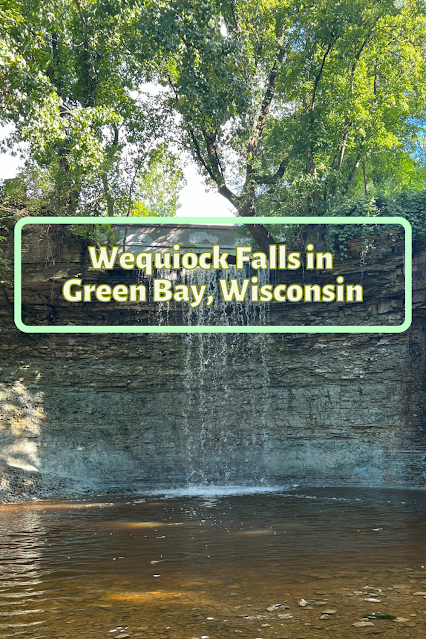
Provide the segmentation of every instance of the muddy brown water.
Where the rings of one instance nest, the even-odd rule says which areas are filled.
[[[204,495],[170,494],[102,497],[77,501],[45,501],[23,504],[5,504],[0,509],[0,637],[85,639],[106,638],[221,639],[227,637],[298,639],[316,637],[347,638],[369,636],[420,638],[426,635],[426,492],[414,491],[335,489],[286,489],[273,492],[219,495],[213,489]],[[382,619],[376,615],[389,615],[397,619]],[[266,610],[277,603],[282,605],[274,610]],[[361,619],[368,625],[356,628]],[[298,604],[302,598],[308,603],[303,607]]]

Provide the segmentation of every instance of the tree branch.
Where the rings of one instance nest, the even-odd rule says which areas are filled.
[[[196,136],[193,130],[189,128],[189,134],[192,141],[195,154],[199,163],[205,170],[209,176],[216,185],[219,193],[227,199],[237,208],[240,200],[240,197],[235,194],[226,186],[224,178],[220,170],[216,151],[214,146],[210,146],[210,151],[208,148],[207,153],[211,162],[213,158],[214,169],[205,159]]]
[[[311,109],[314,108],[317,90],[320,80],[322,76],[326,60],[327,57],[332,47],[335,42],[336,38],[335,34],[330,34],[332,35],[332,39],[328,46],[327,50],[324,54],[319,71],[315,78],[312,98],[311,103]]]
[[[370,30],[357,53],[355,55],[354,62],[351,68],[351,94],[354,90],[354,76],[357,65],[364,50],[375,29],[377,23],[380,17],[377,17],[374,22]]]
[[[360,165],[362,156],[362,150],[360,149],[358,153],[356,161],[352,169],[345,187],[342,194],[346,195],[353,180]]]
[[[285,49],[284,45],[281,43],[278,53],[268,78],[267,86],[261,107],[254,134],[251,137],[248,144],[247,155],[249,156],[253,154],[257,148],[265,126],[276,87],[276,83],[280,72],[284,57]]]
[[[93,74],[97,83],[98,78],[94,64],[93,58],[91,50],[88,32],[88,26],[82,12],[81,7],[79,0],[74,0],[76,6],[82,23],[84,27],[85,33],[86,46],[90,61]]]
[[[281,162],[277,170],[274,174],[270,175],[259,175],[254,177],[254,181],[258,184],[275,184],[278,180],[282,178],[287,168],[291,158],[288,154]]]
[[[238,21],[235,10],[235,7],[233,2],[230,2],[230,7],[234,24],[236,31],[239,34],[241,30]]]

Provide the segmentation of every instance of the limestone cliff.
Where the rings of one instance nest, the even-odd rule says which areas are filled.
[[[286,334],[264,335],[100,335],[23,334],[13,324],[13,288],[8,280],[0,285],[0,498],[16,500],[47,496],[67,496],[88,492],[137,490],[144,487],[180,485],[187,483],[292,484],[319,486],[389,486],[422,487],[426,484],[425,379],[426,246],[417,245],[414,254],[414,319],[411,329],[400,334],[345,335]],[[47,235],[25,231],[23,311],[26,321],[42,324],[59,323],[116,324],[147,320],[154,311],[148,304],[137,311],[125,305],[112,308],[100,303],[70,305],[59,295],[64,280],[81,272],[87,280],[123,282],[123,272],[90,272],[84,241],[53,231]],[[268,322],[277,323],[401,323],[403,307],[402,246],[386,246],[364,265],[355,256],[345,263],[345,272],[365,281],[365,302],[357,306],[316,304],[285,306],[277,304],[270,307]],[[12,255],[12,240],[9,236],[5,256]]]

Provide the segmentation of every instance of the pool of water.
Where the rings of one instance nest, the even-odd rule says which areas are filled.
[[[219,639],[227,637],[298,639],[316,637],[350,637],[381,634],[385,637],[424,637],[426,629],[426,492],[415,491],[293,488],[251,493],[236,490],[198,490],[127,496],[104,496],[76,501],[44,501],[0,506],[0,637],[87,639],[98,638]]]

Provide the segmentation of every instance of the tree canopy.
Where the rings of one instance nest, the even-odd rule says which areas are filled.
[[[128,53],[122,38],[122,29],[131,23],[133,11],[130,3],[66,0],[26,0],[16,3],[5,0],[1,14],[3,24],[0,55],[1,121],[15,125],[7,143],[24,142],[27,146],[29,161],[20,178],[20,187],[26,181],[31,201],[33,194],[44,202],[45,208],[59,215],[88,214],[129,215],[142,196],[147,211],[151,208],[145,195],[140,193],[141,181],[149,166],[157,166],[163,160],[162,175],[166,175],[166,183],[175,190],[182,181],[182,169],[165,143],[165,119],[158,100],[143,93],[140,89],[148,74],[147,66]],[[162,210],[163,214],[173,215],[177,206],[176,193],[171,193],[168,208]]]
[[[240,216],[273,215],[322,215],[347,197],[395,190],[424,188],[424,134],[426,86],[426,8],[421,0],[197,0],[46,0],[25,0],[9,5],[5,2],[3,25],[1,74],[3,121],[15,123],[17,137],[29,143],[30,155],[40,166],[48,167],[62,210],[99,210],[100,200],[110,215],[132,211],[136,185],[148,191],[150,159],[161,147],[168,176],[178,171],[173,152],[188,151],[208,183],[231,202]],[[249,228],[260,247],[273,240],[261,224]],[[146,82],[154,83],[157,95],[148,97],[142,92]],[[174,181],[166,178],[165,189]]]

